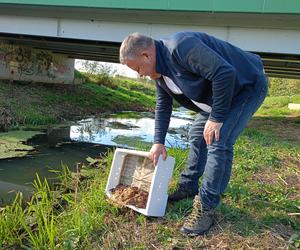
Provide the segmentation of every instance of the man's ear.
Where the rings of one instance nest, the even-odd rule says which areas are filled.
[[[145,50],[141,52],[141,55],[146,58],[149,59],[151,58],[151,55],[149,51],[147,50]]]

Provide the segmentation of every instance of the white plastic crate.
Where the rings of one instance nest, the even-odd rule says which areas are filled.
[[[147,216],[161,217],[164,216],[167,203],[168,195],[168,185],[171,179],[175,162],[175,160],[173,157],[169,157],[164,161],[160,155],[157,165],[155,167],[153,166],[147,170],[152,177],[149,184],[148,197],[147,201],[146,208],[140,208],[130,205],[126,206],[134,210]],[[124,162],[130,158],[129,164],[134,165],[133,169],[138,167],[136,163],[148,158],[149,152],[140,151],[124,149],[117,148],[115,152],[105,192],[110,199],[111,195],[110,190],[114,188],[119,184],[125,184],[122,182],[132,182],[133,175],[132,170],[128,171],[124,168]],[[128,180],[124,180],[124,171],[128,173],[125,174],[130,175]]]

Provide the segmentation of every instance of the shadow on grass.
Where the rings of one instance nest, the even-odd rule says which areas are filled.
[[[268,230],[276,233],[287,239],[292,235],[293,231],[295,231],[297,227],[297,222],[287,215],[278,213],[269,214],[265,212],[273,208],[272,204],[268,205],[264,203],[265,207],[263,210],[259,209],[254,209],[250,210],[243,208],[239,208],[228,205],[224,203],[217,209],[218,213],[218,223],[222,229],[222,227],[229,227],[231,231],[240,235],[241,236],[246,237],[260,234],[264,231]],[[249,206],[253,207],[256,205],[249,202]],[[260,214],[258,213],[263,212]]]
[[[292,142],[299,142],[300,140],[300,135],[299,131],[300,127],[300,113],[299,115],[292,117],[279,117],[265,116],[261,117],[257,116],[252,118],[248,126],[250,128],[258,129],[262,132],[266,132],[270,134],[275,138],[281,140]]]

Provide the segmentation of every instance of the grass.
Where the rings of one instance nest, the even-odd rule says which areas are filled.
[[[257,111],[256,115],[259,116],[280,117],[291,116],[300,116],[300,109],[299,111],[291,110],[288,109],[288,103],[300,103],[300,95],[295,95],[293,96],[277,96],[267,97],[260,109]]]
[[[94,167],[84,166],[76,173],[72,173],[65,168],[61,175],[61,186],[51,191],[46,180],[42,181],[37,178],[34,185],[37,191],[25,208],[21,205],[25,202],[18,196],[13,204],[2,209],[0,220],[0,240],[4,249],[11,247],[17,247],[41,249],[197,249],[201,248],[212,249],[292,249],[299,245],[299,239],[300,225],[299,221],[300,197],[300,145],[277,138],[253,128],[248,128],[239,139],[236,144],[232,179],[222,203],[217,212],[217,224],[208,235],[191,238],[180,235],[178,231],[193,202],[189,199],[168,205],[166,214],[164,218],[148,218],[129,209],[115,207],[106,200],[104,191],[112,159],[112,152],[108,153],[102,160],[90,161]],[[181,171],[185,166],[188,152],[171,147],[167,152],[176,158],[176,167],[170,189],[174,189]]]
[[[155,103],[154,84],[136,82],[132,80],[120,78],[113,78],[114,86],[99,85],[94,82],[88,82],[84,84],[76,85],[57,85],[43,84],[43,85],[19,83],[8,83],[0,80],[0,104],[2,108],[6,109],[11,117],[9,127],[30,126],[48,125],[61,122],[68,119],[90,115],[96,115],[113,112],[130,110],[131,111],[152,111]]]
[[[100,160],[89,159],[90,163],[79,167],[76,173],[71,173],[65,165],[59,173],[61,183],[50,187],[48,182],[37,177],[34,183],[35,191],[30,201],[23,200],[20,193],[12,204],[0,209],[0,249],[167,249],[294,249],[300,246],[300,155],[299,112],[287,110],[287,102],[299,102],[299,96],[292,97],[268,97],[263,105],[236,143],[232,178],[220,205],[217,210],[217,223],[207,235],[191,238],[180,235],[179,229],[192,206],[192,200],[188,199],[168,205],[165,218],[148,218],[129,209],[116,207],[106,199],[104,192],[114,152],[109,152]],[[176,187],[178,178],[187,161],[188,151],[170,147],[168,154],[175,157],[176,165],[170,187],[170,191]],[[71,97],[63,92],[61,96],[47,94],[47,102],[54,104],[60,101],[69,104],[73,102],[88,107],[104,100],[92,100],[81,96]],[[126,84],[119,87],[107,90],[106,95],[113,95],[118,88],[118,98],[124,100],[138,98],[139,86],[131,85],[131,90]],[[104,90],[93,84],[86,84],[87,93],[93,92],[96,96],[101,94]],[[142,101],[151,101],[145,91]],[[146,145],[138,145],[146,151],[150,148]]]

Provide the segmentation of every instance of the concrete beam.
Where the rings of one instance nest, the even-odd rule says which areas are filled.
[[[121,42],[125,36],[133,32],[139,32],[157,38],[164,37],[179,31],[188,30],[207,32],[242,48],[249,51],[273,53],[300,54],[300,33],[298,29],[276,29],[254,28],[232,27],[219,27],[195,25],[181,25],[142,23],[118,22],[113,22],[73,19],[47,18],[20,16],[2,16],[0,18],[0,31],[8,33],[29,35],[46,36],[61,38],[66,38],[90,40],[100,41]]]

